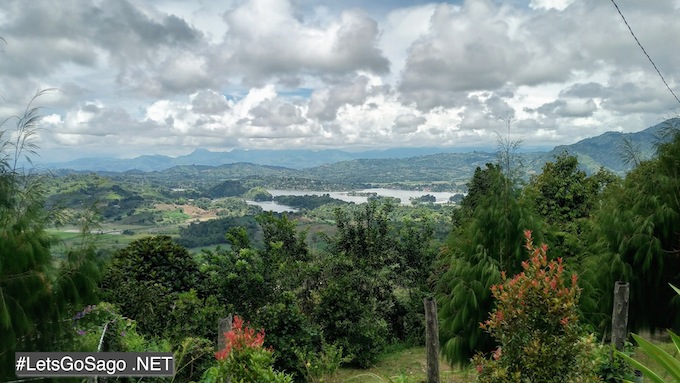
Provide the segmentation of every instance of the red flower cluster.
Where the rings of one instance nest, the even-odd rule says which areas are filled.
[[[215,353],[216,359],[221,360],[225,359],[235,350],[241,350],[247,348],[262,348],[264,341],[264,329],[260,329],[260,331],[256,333],[254,329],[250,328],[248,325],[244,326],[243,319],[238,316],[234,316],[231,330],[225,333],[226,344],[225,348]]]

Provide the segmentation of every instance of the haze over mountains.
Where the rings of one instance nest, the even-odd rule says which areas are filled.
[[[214,166],[241,163],[282,167],[301,170],[306,169],[305,173],[317,174],[329,171],[346,173],[351,179],[353,173],[360,171],[372,173],[384,165],[384,161],[389,159],[391,166],[399,168],[418,167],[431,167],[427,173],[433,173],[439,170],[440,166],[463,168],[473,167],[497,160],[497,154],[492,151],[464,151],[454,148],[396,148],[382,151],[351,152],[340,150],[248,150],[238,149],[228,152],[213,152],[203,149],[198,149],[186,156],[171,157],[159,155],[146,155],[130,159],[100,158],[87,158],[61,163],[53,163],[42,166],[48,169],[65,169],[77,171],[99,171],[112,172],[141,171],[162,171],[177,166],[197,165]],[[540,170],[543,164],[564,151],[577,156],[584,169],[589,172],[596,171],[601,166],[623,175],[632,165],[628,159],[633,151],[639,158],[646,159],[653,155],[655,146],[663,136],[664,128],[680,126],[680,118],[673,118],[636,133],[608,132],[596,137],[585,139],[574,144],[558,146],[549,151],[522,153],[521,157],[529,172]]]

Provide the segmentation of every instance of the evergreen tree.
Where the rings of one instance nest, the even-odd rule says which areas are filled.
[[[520,191],[513,180],[509,180],[505,174],[512,174],[500,166],[488,164],[485,170],[477,170],[470,184],[475,192],[467,197],[470,211],[469,218],[454,229],[440,255],[438,267],[440,275],[436,286],[443,354],[451,363],[466,364],[476,351],[490,351],[494,345],[492,339],[480,329],[479,323],[483,321],[492,307],[491,286],[500,282],[500,270],[505,270],[510,274],[519,272],[524,255],[524,250],[521,245],[525,230],[532,230],[541,241],[541,220],[520,200]]]
[[[69,252],[64,259],[58,260],[53,256],[50,248],[54,240],[45,229],[54,215],[44,207],[45,191],[43,176],[19,166],[23,156],[30,163],[30,156],[36,154],[37,147],[33,142],[39,120],[39,109],[31,106],[34,97],[22,116],[6,120],[4,126],[10,123],[16,123],[16,130],[11,138],[9,130],[0,130],[0,335],[0,381],[14,376],[14,351],[68,351],[69,322],[65,320],[73,306],[95,300],[97,274],[94,265],[94,251],[89,247]]]
[[[656,158],[642,162],[627,175],[623,183],[615,186],[607,194],[607,198],[595,216],[595,230],[593,234],[593,245],[584,277],[594,286],[599,288],[592,291],[593,302],[586,309],[601,315],[591,315],[596,325],[606,325],[611,314],[613,286],[616,280],[630,281],[630,302],[629,327],[633,332],[642,329],[680,328],[677,302],[668,284],[679,285],[680,278],[680,131],[675,130],[671,141],[659,146]]]

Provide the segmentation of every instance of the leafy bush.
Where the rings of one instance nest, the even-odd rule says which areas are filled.
[[[572,275],[570,285],[565,282],[562,259],[547,261],[547,244],[538,248],[534,247],[530,231],[525,231],[526,247],[531,257],[522,263],[523,272],[508,280],[502,272],[502,283],[493,286],[491,290],[497,302],[487,321],[480,324],[499,344],[491,359],[486,359],[481,353],[472,358],[479,374],[479,382],[512,382],[527,381],[536,383],[543,382],[594,382],[599,380],[595,372],[593,336],[585,336],[579,323],[577,303],[580,294],[576,274]]]
[[[76,345],[77,351],[95,352],[97,351],[116,352],[171,351],[169,343],[162,341],[158,343],[150,341],[137,332],[137,323],[133,320],[123,316],[115,305],[105,302],[100,302],[99,304],[87,306],[73,317],[73,329],[76,334]]]
[[[25,158],[30,162],[30,157],[36,153],[37,146],[33,139],[38,137],[39,109],[30,104],[47,91],[40,91],[31,101],[23,114],[6,119],[0,123],[0,381],[15,379],[14,354],[19,351],[67,350],[71,348],[68,337],[71,332],[69,321],[63,316],[71,307],[96,302],[96,285],[99,274],[94,250],[89,247],[67,252],[66,258],[58,259],[51,247],[56,239],[46,231],[48,225],[59,221],[59,211],[46,208],[45,199],[47,192],[47,174],[26,169],[18,162]]]
[[[175,352],[174,356],[176,367],[174,381],[183,382],[187,382],[193,379],[200,378],[201,374],[211,366],[214,360],[214,345],[212,341],[202,338],[189,337],[182,340],[180,345]]]
[[[322,335],[320,327],[312,322],[308,317],[301,312],[293,292],[285,292],[278,298],[278,302],[268,304],[258,310],[257,315],[257,323],[261,326],[267,328],[269,333],[265,345],[276,350],[278,355],[274,365],[278,370],[293,374],[296,379],[304,376],[307,369],[299,357],[300,354],[307,355],[316,355],[322,345]]]
[[[625,381],[634,381],[635,377],[633,368],[627,363],[625,359],[618,354],[612,352],[612,346],[601,344],[596,348],[595,357],[597,365],[597,369],[596,371],[604,383],[619,383]],[[626,342],[624,352],[627,355],[632,354],[633,349],[631,343]]]
[[[133,241],[130,245],[114,254],[106,268],[101,284],[104,299],[119,306],[122,314],[137,320],[141,331],[152,336],[165,336],[175,324],[167,322],[178,294],[196,288],[198,284],[199,272],[198,264],[185,248],[174,243],[170,236],[156,236]]]
[[[94,352],[98,351],[107,352],[169,352],[174,351],[174,357],[176,368],[175,381],[186,381],[199,377],[201,372],[211,365],[214,346],[212,341],[202,338],[191,337],[180,339],[174,343],[178,345],[174,350],[170,342],[165,339],[150,339],[137,332],[137,327],[135,321],[120,314],[117,307],[107,302],[103,302],[96,305],[89,305],[75,315],[73,319],[73,329],[75,333],[76,347],[70,351]],[[161,379],[155,380],[150,381],[162,381]]]
[[[370,296],[368,292],[361,291],[356,287],[370,284],[369,280],[359,273],[344,269],[340,277],[335,280],[328,281],[328,285],[319,292],[319,302],[315,309],[315,319],[323,329],[325,338],[340,346],[354,357],[351,363],[365,369],[375,362],[382,351],[387,344],[390,336],[388,323],[381,316],[382,310],[387,309],[376,297]]]
[[[274,357],[272,349],[263,348],[264,340],[264,329],[257,332],[244,323],[240,316],[234,316],[231,330],[225,334],[226,344],[225,348],[216,353],[217,365],[210,368],[204,373],[201,382],[208,383],[218,382],[245,383],[251,382],[274,383],[293,383],[292,376],[273,370]]]
[[[296,355],[303,365],[305,381],[309,383],[319,383],[324,382],[325,377],[333,377],[337,372],[342,363],[348,362],[352,360],[352,356],[343,356],[343,348],[332,344],[324,343],[320,352],[315,353],[311,352],[304,353],[296,350]]]
[[[192,289],[191,291],[179,293],[174,301],[170,314],[166,319],[168,326],[166,333],[173,342],[173,344],[177,344],[186,336],[190,335],[196,337],[207,339],[214,339],[215,326],[219,319],[227,315],[226,311],[218,302],[216,297],[211,295],[204,299],[198,297],[196,291]]]

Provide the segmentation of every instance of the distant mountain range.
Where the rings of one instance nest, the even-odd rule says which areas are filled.
[[[229,164],[246,163],[269,166],[278,166],[293,169],[300,169],[357,159],[404,158],[441,153],[451,153],[460,151],[460,149],[448,148],[426,147],[422,148],[396,148],[392,149],[354,152],[333,149],[319,150],[255,150],[237,149],[227,152],[214,152],[204,149],[196,149],[191,154],[175,157],[160,155],[145,155],[130,159],[102,158],[85,158],[59,163],[49,163],[42,166],[48,169],[66,169],[78,171],[97,171],[120,172],[133,170],[146,171],[161,171],[175,166],[192,165],[200,165],[217,166]]]
[[[389,161],[389,172],[410,172],[417,176],[418,168],[424,169],[430,176],[438,171],[446,173],[453,167],[470,175],[474,168],[496,160],[497,154],[486,151],[471,151],[463,152],[454,148],[398,148],[381,151],[350,152],[339,150],[249,150],[238,149],[227,152],[213,152],[203,149],[198,149],[188,155],[173,157],[158,155],[145,155],[131,159],[99,158],[89,158],[60,163],[51,163],[43,166],[48,169],[65,169],[77,171],[132,172],[162,171],[178,166],[196,165],[215,166],[240,163],[273,166],[295,169],[312,176],[322,176],[324,172],[343,173],[350,179],[359,171],[373,176],[384,172]],[[594,172],[601,166],[621,175],[631,168],[631,162],[625,159],[632,153],[642,159],[651,157],[664,129],[670,126],[680,126],[680,118],[668,120],[639,132],[633,133],[608,132],[596,137],[588,138],[571,145],[560,145],[549,151],[526,153],[520,154],[529,172],[539,170],[545,163],[564,151],[577,156],[584,169],[589,172]],[[451,180],[450,173],[445,179]]]

